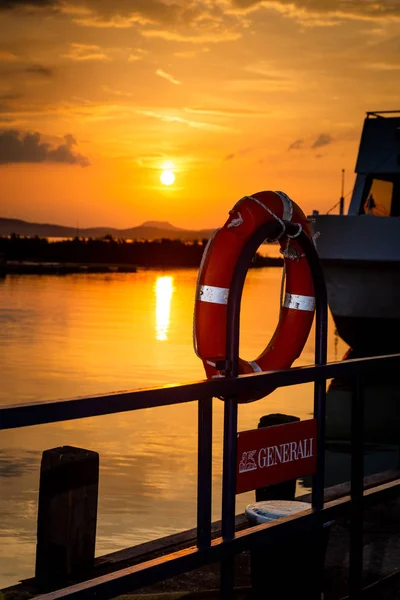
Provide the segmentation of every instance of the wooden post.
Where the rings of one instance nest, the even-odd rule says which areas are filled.
[[[294,500],[296,487],[296,479],[285,482],[257,489],[256,490],[256,501],[273,500]],[[294,416],[276,413],[278,414],[273,414],[262,416],[258,424],[258,428],[266,427],[299,421],[301,420],[298,417]]]
[[[99,467],[99,454],[93,451],[67,446],[43,451],[40,478],[35,579],[38,586],[49,589],[63,586],[74,576],[83,574],[93,567],[95,550],[98,495]]]

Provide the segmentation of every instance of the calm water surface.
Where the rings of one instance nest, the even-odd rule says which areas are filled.
[[[202,364],[192,351],[192,318],[197,270],[169,271],[141,271],[135,274],[48,276],[13,276],[0,281],[0,405],[98,393],[204,379]],[[0,448],[0,588],[33,575],[34,563],[39,469],[42,450],[61,445],[73,445],[97,451],[100,455],[100,491],[96,554],[99,555],[195,526],[196,512],[197,408],[194,404],[182,405],[1,432]],[[253,360],[274,332],[278,317],[281,268],[251,270],[247,278],[242,307],[241,339],[242,357]],[[312,384],[278,390],[263,400],[239,407],[239,429],[256,428],[261,415],[279,411],[305,418],[312,413]],[[222,435],[222,402],[214,400],[213,519],[220,518]],[[333,324],[330,319],[329,359],[341,359],[347,347],[333,333]],[[314,340],[312,335],[296,365],[313,363]],[[242,512],[246,504],[255,498],[252,492],[237,497],[237,511]]]

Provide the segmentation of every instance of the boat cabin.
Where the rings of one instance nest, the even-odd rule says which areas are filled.
[[[349,215],[369,214],[377,216],[400,217],[400,111],[392,111],[368,112],[364,124],[355,171],[357,175],[354,189],[348,212]]]

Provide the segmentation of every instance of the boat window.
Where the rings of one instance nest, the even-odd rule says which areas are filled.
[[[365,214],[369,214],[377,216],[390,216],[391,212],[392,199],[393,195],[393,182],[377,179],[373,179],[369,194],[364,205]]]

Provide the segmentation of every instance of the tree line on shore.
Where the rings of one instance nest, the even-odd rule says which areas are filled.
[[[29,261],[41,263],[49,262],[89,264],[127,264],[142,267],[199,267],[204,249],[207,243],[206,239],[189,242],[185,242],[178,240],[163,239],[151,241],[116,239],[111,236],[95,239],[78,238],[56,241],[50,241],[46,238],[38,237],[24,237],[14,234],[6,237],[0,237],[0,253],[5,261]],[[281,258],[262,257],[258,252],[253,259],[252,266],[277,266],[283,263]]]

